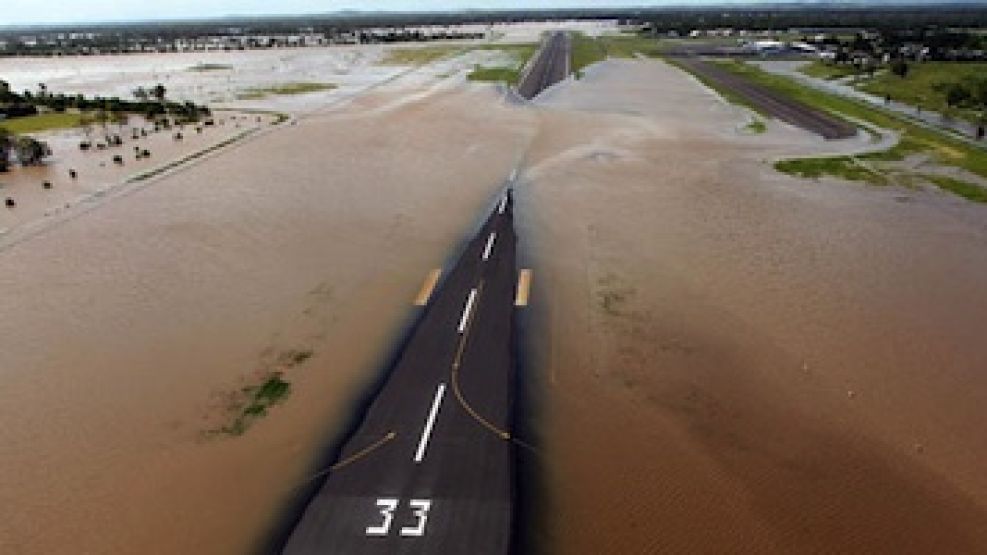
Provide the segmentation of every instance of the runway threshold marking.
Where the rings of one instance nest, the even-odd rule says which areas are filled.
[[[522,269],[519,275],[514,305],[518,307],[523,307],[528,305],[529,300],[532,275],[532,270],[528,269]]]
[[[458,330],[458,334],[463,334],[466,329],[469,322],[470,318],[476,298],[477,293],[477,289],[473,288],[470,293],[459,323]]]
[[[414,459],[414,463],[419,463],[423,460],[436,418],[443,399],[446,387],[445,383],[440,383],[438,387],[417,448]]]
[[[414,301],[414,306],[423,306],[427,304],[441,275],[441,269],[432,269],[427,275],[419,292]]]
[[[483,261],[487,261],[492,251],[496,237],[496,232],[491,232],[486,243],[483,253],[482,258]]]

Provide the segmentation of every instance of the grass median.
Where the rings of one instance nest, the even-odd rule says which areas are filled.
[[[332,90],[338,86],[331,83],[303,82],[294,82],[275,85],[270,87],[256,88],[249,89],[237,95],[237,100],[253,100],[280,95],[297,95]]]
[[[478,65],[466,76],[470,81],[479,82],[502,82],[511,85],[515,85],[519,82],[522,70],[538,49],[537,44],[507,44],[501,45],[493,44],[480,46],[472,50],[502,51],[510,56],[509,65],[496,65],[492,66]]]
[[[81,126],[82,120],[82,114],[75,112],[51,112],[30,116],[20,117],[4,120],[0,120],[0,126],[13,134],[36,133],[51,130],[77,127]]]

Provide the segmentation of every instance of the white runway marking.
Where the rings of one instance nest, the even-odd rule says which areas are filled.
[[[482,258],[483,262],[488,260],[492,250],[496,236],[496,232],[491,232],[488,238],[485,248],[483,252]]]
[[[446,387],[445,383],[440,383],[437,390],[418,445],[414,460],[415,463],[419,463],[423,460],[429,439],[443,398]]]
[[[477,293],[477,289],[473,288],[470,293],[458,327],[458,333],[462,334],[466,329],[475,300]]]
[[[515,168],[512,172],[510,177],[510,181],[513,182],[515,182],[517,178],[518,172],[519,171]]]
[[[498,210],[498,214],[503,214],[506,208],[507,198],[506,194],[502,199],[499,206]]]

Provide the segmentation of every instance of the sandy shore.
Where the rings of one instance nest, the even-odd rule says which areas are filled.
[[[746,135],[747,113],[725,104],[689,77],[659,62],[608,62],[553,90],[534,109],[506,103],[495,87],[466,85],[463,73],[473,61],[468,56],[417,69],[404,68],[309,99],[295,107],[305,117],[125,195],[120,195],[0,251],[0,370],[5,394],[0,409],[0,553],[244,553],[260,538],[380,364],[409,313],[411,301],[429,270],[441,266],[518,162],[524,161],[518,206],[526,263],[535,268],[531,372],[545,381],[538,424],[548,497],[543,523],[533,532],[539,546],[557,553],[748,552],[977,552],[987,545],[987,481],[980,470],[987,446],[980,424],[987,404],[983,316],[987,311],[987,236],[981,207],[937,193],[794,180],[769,168],[773,157],[872,148],[866,137],[834,144],[772,122],[764,135]],[[240,437],[204,435],[229,420],[222,400],[300,351],[313,355],[285,372],[293,393]]]
[[[987,259],[982,207],[941,195],[798,181],[773,172],[765,161],[777,156],[862,145],[825,145],[803,133],[774,124],[764,136],[743,137],[745,114],[720,102],[679,71],[656,62],[619,62],[596,68],[585,80],[560,87],[542,103],[540,130],[531,150],[522,201],[542,305],[533,342],[546,387],[542,429],[550,501],[538,541],[558,553],[651,552],[978,552],[987,544],[987,481],[980,470],[987,446],[981,427],[987,395],[981,370],[987,367],[982,317],[987,311]]]

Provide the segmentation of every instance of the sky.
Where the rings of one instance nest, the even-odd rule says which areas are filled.
[[[474,8],[488,9],[527,8],[560,8],[578,6],[623,6],[655,2],[627,0],[155,0],[56,0],[45,2],[34,0],[0,0],[0,26],[36,23],[65,23],[220,17],[228,15],[270,15],[323,13],[344,10],[379,11],[423,11]]]
[[[0,26],[42,23],[72,23],[220,17],[230,15],[267,15],[324,13],[344,10],[379,11],[421,11],[463,9],[492,9],[592,7],[617,7],[646,5],[730,3],[738,0],[149,0],[50,0],[46,2],[37,0],[0,0]],[[889,3],[885,0],[873,0],[872,4]],[[764,0],[747,0],[743,3],[759,3]],[[931,5],[942,0],[928,0]]]

